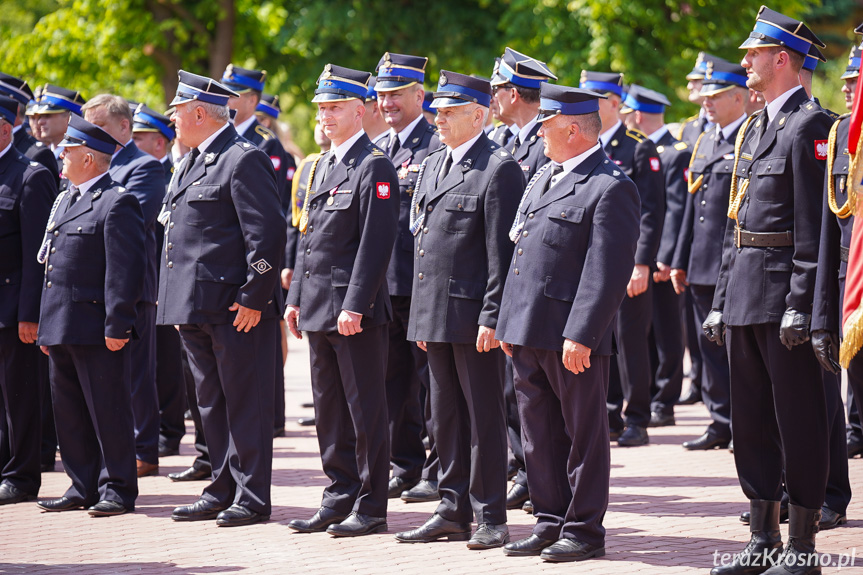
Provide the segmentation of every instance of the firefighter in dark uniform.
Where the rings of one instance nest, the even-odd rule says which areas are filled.
[[[35,122],[37,129],[33,135],[46,146],[50,148],[55,157],[57,168],[60,178],[59,190],[63,191],[68,183],[62,176],[63,161],[60,157],[63,147],[59,145],[63,138],[71,115],[81,115],[81,107],[86,101],[80,92],[49,84],[47,84],[37,91],[36,103],[27,108],[26,115],[32,118],[31,125]]]
[[[22,79],[0,72],[0,94],[5,95],[17,101],[18,105],[13,131],[13,142],[16,147],[24,156],[45,166],[51,173],[59,185],[59,173],[58,166],[49,147],[38,140],[25,129],[24,124],[27,104],[35,98],[27,82]]]
[[[822,197],[811,192],[823,185],[831,117],[809,98],[799,82],[799,73],[812,45],[824,45],[803,23],[762,6],[753,31],[740,48],[748,50],[741,63],[748,73],[747,86],[763,93],[768,106],[748,119],[738,133],[722,264],[712,310],[703,326],[709,339],[722,345],[727,325],[735,461],[743,492],[750,501],[752,539],[731,564],[713,568],[714,575],[749,572],[786,573],[821,573],[814,544],[825,493],[828,465],[828,426],[822,370],[809,341],[821,223]],[[789,502],[789,539],[783,552],[779,523],[783,463]],[[781,560],[782,564],[767,568],[767,559]],[[762,567],[753,572],[752,561],[761,562]]]
[[[641,201],[641,228],[632,276],[617,319],[617,342],[619,353],[610,370],[608,407],[610,434],[622,446],[635,446],[647,444],[649,440],[646,428],[650,421],[650,389],[652,378],[649,354],[648,335],[651,327],[652,305],[652,273],[655,269],[665,213],[664,177],[656,145],[643,134],[626,128],[618,117],[622,91],[622,74],[582,71],[580,87],[605,94],[609,98],[598,103],[604,127],[599,140],[609,158],[636,183]],[[624,397],[628,403],[625,415],[625,430],[621,414]]]
[[[334,536],[361,536],[387,530],[389,455],[385,386],[388,340],[388,324],[393,317],[386,281],[386,272],[397,233],[398,203],[398,176],[386,153],[374,146],[361,127],[370,73],[327,64],[319,79],[314,99],[323,130],[332,141],[331,150],[315,160],[299,223],[300,238],[297,265],[288,296],[286,318],[290,331],[299,339],[301,329],[308,332],[317,432],[324,471],[332,482],[324,490],[321,507],[309,520],[292,519],[288,527],[301,532],[326,531]]]
[[[699,113],[681,122],[677,139],[693,146],[701,134],[713,127],[714,123],[709,120],[703,107],[703,97],[700,92],[705,76],[708,63],[719,58],[704,52],[699,52],[693,71],[686,75],[688,96],[689,102],[700,106]]]

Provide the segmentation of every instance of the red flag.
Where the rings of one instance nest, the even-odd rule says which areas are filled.
[[[850,122],[848,147],[851,158],[851,168],[847,185],[855,217],[848,260],[842,318],[843,322],[843,339],[840,350],[840,364],[846,368],[850,362],[863,346],[863,307],[860,302],[863,298],[863,211],[863,203],[861,203],[861,174],[863,174],[860,149],[861,124],[863,124],[863,80],[857,83]]]
[[[861,128],[861,123],[863,123],[863,105],[860,104],[863,100],[863,82],[858,81],[856,88],[849,129],[849,143],[848,145],[849,153],[853,158],[858,150]],[[855,183],[859,185],[860,181]]]

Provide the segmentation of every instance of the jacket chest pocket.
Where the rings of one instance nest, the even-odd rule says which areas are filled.
[[[450,233],[466,233],[474,226],[477,219],[479,200],[478,196],[459,194],[452,194],[444,197],[440,203],[445,212],[441,221],[441,227],[446,231]]]
[[[756,200],[763,202],[780,202],[786,200],[788,196],[789,188],[785,178],[783,178],[786,171],[786,157],[771,157],[762,159],[756,162],[753,167],[753,172],[759,181],[754,194]]]
[[[220,195],[220,186],[216,185],[192,185],[185,191],[187,209],[185,211],[185,222],[192,225],[200,225],[217,222],[220,218],[221,212]]]
[[[846,186],[848,178],[849,156],[845,154],[836,157],[833,167],[832,174],[835,186],[835,190],[837,194],[846,194]]]
[[[729,159],[723,159],[713,164],[710,171],[715,174],[726,174],[730,175],[732,172],[734,167],[733,156]]]
[[[104,246],[100,240],[98,233],[98,226],[96,222],[79,222],[71,221],[65,225],[61,233],[65,235],[63,245],[57,250],[69,259],[98,260],[104,252]]]
[[[353,193],[331,195],[325,194],[323,196],[312,201],[312,203],[318,202],[315,209],[323,211],[320,218],[311,217],[310,220],[317,230],[326,235],[336,235],[345,233],[350,218],[354,211],[350,210],[355,201],[354,197],[357,193]]]
[[[549,211],[544,226],[542,241],[545,245],[570,250],[576,250],[580,245],[580,237],[587,228],[582,222],[585,211],[585,207],[559,203],[549,206]]]

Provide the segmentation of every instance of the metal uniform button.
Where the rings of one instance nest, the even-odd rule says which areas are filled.
[[[172,209],[176,209],[177,205],[176,203],[172,203],[171,207]]]
[[[56,253],[56,248],[52,247],[50,251],[51,255],[52,254]]]
[[[429,228],[428,227],[424,227],[422,232],[427,234],[429,232]]]
[[[523,253],[523,251],[520,247],[517,251],[518,255],[522,255]]]
[[[514,274],[517,275],[519,275],[519,271],[516,267],[514,270]]]
[[[420,257],[423,257],[425,252],[421,249],[420,251],[419,249],[419,253]]]
[[[699,221],[702,222],[704,222],[704,217],[702,216],[703,217],[699,217]]]
[[[167,246],[167,247],[169,250],[173,249],[173,244],[169,242]]]
[[[374,303],[370,303],[369,305],[369,309],[374,309]]]
[[[528,216],[529,219],[533,219],[534,217],[534,213],[530,213]]]
[[[523,237],[527,237],[528,235],[528,231],[524,230],[526,231],[523,231]]]
[[[173,266],[173,262],[171,261],[169,261],[167,265],[168,268],[172,268]]]
[[[566,214],[565,212],[561,212],[560,216],[565,219],[566,218]]]
[[[310,276],[310,272],[308,271],[307,270],[304,274],[305,278],[309,278]]]
[[[53,287],[52,286],[52,282],[48,281],[50,282],[47,282],[46,286],[49,288]]]
[[[48,271],[53,271],[53,265],[49,265],[47,268]],[[6,282],[9,283],[9,279],[7,279]]]
[[[306,255],[309,255],[311,251],[310,248],[307,248],[305,251]]]
[[[428,206],[427,210],[428,212],[432,212],[433,210],[433,206],[429,205],[431,206]]]
[[[463,210],[463,207],[461,203],[460,202],[457,206],[457,207],[459,210]]]
[[[312,232],[313,230],[313,226],[311,225],[309,225],[308,230],[308,232]]]
[[[78,226],[80,227],[77,227],[77,231],[80,232],[82,231],[82,227]]]
[[[418,275],[418,279],[422,280],[424,277],[423,273],[419,273]]]
[[[706,205],[706,201],[704,200],[702,200],[701,203],[702,206],[705,206]]]
[[[203,197],[203,194],[199,194],[198,197],[199,199]]]
[[[53,232],[55,237],[59,236],[59,232],[60,231],[56,230]]]
[[[224,281],[225,280],[224,276],[220,276],[220,281]]]
[[[170,222],[169,225],[169,229],[173,229],[174,225],[174,222]]]

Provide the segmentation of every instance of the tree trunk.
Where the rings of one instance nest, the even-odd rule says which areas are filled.
[[[235,11],[234,0],[218,0],[220,12],[219,19],[216,24],[215,34],[211,43],[209,69],[211,78],[218,80],[222,77],[224,70],[231,61],[233,52],[233,39],[235,24]]]

